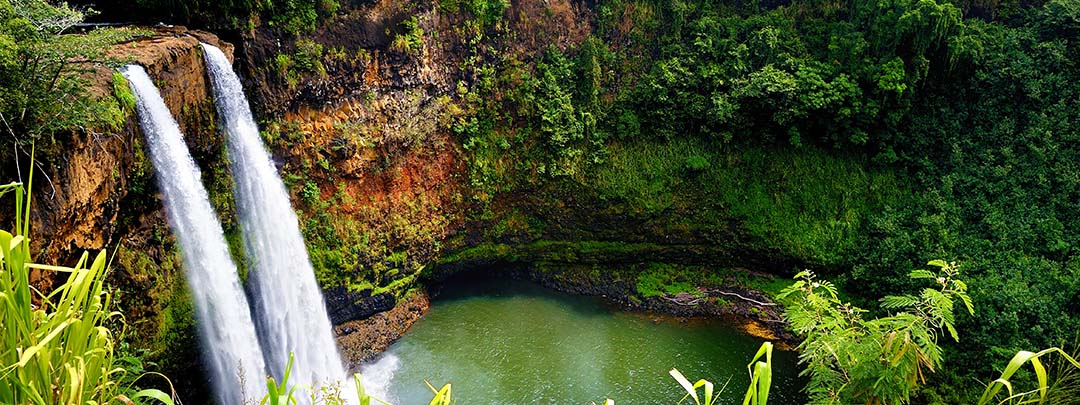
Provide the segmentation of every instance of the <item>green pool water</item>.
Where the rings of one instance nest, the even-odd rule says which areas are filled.
[[[518,281],[469,279],[452,282],[432,303],[432,309],[374,363],[363,367],[366,384],[395,404],[426,404],[432,395],[424,383],[426,379],[437,387],[451,381],[454,396],[458,404],[586,404],[612,397],[619,404],[675,404],[684,393],[667,372],[675,366],[693,381],[703,377],[721,386],[727,384],[720,403],[740,403],[749,382],[747,365],[763,341],[744,335],[718,320],[696,319],[688,320],[617,310],[597,298],[563,294]],[[795,353],[775,351],[773,360],[774,382],[769,404],[802,404]]]

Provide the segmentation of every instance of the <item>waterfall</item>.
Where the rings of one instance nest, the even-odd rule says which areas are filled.
[[[324,302],[288,195],[269,154],[263,145],[239,80],[227,58],[218,48],[203,43],[207,67],[211,79],[220,121],[227,132],[229,153],[235,184],[235,193],[244,240],[251,265],[249,278],[257,326],[271,373],[278,377],[284,370],[290,353],[294,353],[295,360],[288,382],[315,387],[330,382],[342,381],[342,390],[348,398],[352,380],[345,380],[346,375],[333,335]]]
[[[248,304],[227,246],[221,226],[202,185],[200,172],[191,157],[178,126],[146,71],[141,66],[129,65],[122,70],[136,97],[139,120],[145,135],[172,230],[179,242],[188,280],[196,306],[199,327],[205,356],[209,364],[213,386],[220,403],[224,405],[240,405],[251,399],[258,400],[266,394],[264,360],[252,321]]]

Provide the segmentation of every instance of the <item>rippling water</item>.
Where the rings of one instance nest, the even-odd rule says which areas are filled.
[[[377,361],[362,368],[368,385],[395,404],[426,404],[432,395],[424,383],[425,379],[437,387],[452,381],[455,400],[463,404],[586,404],[612,397],[618,405],[676,403],[684,393],[667,372],[675,366],[693,381],[705,377],[719,386],[729,383],[719,403],[740,403],[749,380],[746,366],[761,344],[760,339],[744,335],[717,320],[688,320],[616,310],[595,298],[567,295],[520,282],[505,280],[469,280],[455,282],[432,304],[431,311]],[[770,404],[803,404],[794,352],[774,352],[774,381]]]

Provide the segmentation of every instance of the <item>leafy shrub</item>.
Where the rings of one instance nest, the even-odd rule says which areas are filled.
[[[313,181],[306,181],[303,187],[300,191],[301,199],[308,205],[313,207],[317,205],[321,196],[320,190],[317,184]]]
[[[296,52],[293,59],[295,63],[296,68],[306,72],[313,72],[321,74],[325,74],[325,69],[322,63],[322,59],[324,51],[324,46],[308,38],[301,38],[296,41]]]
[[[954,340],[958,340],[953,311],[954,303],[960,302],[969,313],[974,314],[972,303],[966,292],[968,286],[957,278],[959,271],[958,265],[934,260],[930,265],[938,267],[938,271],[914,270],[909,274],[912,279],[934,281],[934,288],[926,288],[918,295],[888,296],[881,300],[883,308],[899,311],[892,315],[869,320],[863,319],[864,310],[840,301],[834,286],[827,281],[817,279],[812,272],[804,271],[795,276],[799,280],[783,291],[780,298],[791,298],[786,305],[785,315],[794,331],[806,338],[799,346],[800,363],[807,366],[801,374],[811,377],[806,389],[813,403],[872,403],[907,404],[926,371],[932,372],[942,365],[942,350],[937,343],[939,334],[943,328]]]
[[[700,155],[693,155],[688,157],[687,157],[685,165],[686,169],[693,173],[701,172],[707,169],[711,166],[710,162],[704,156]]]
[[[425,32],[420,26],[419,20],[417,16],[413,16],[400,23],[404,31],[396,35],[391,45],[391,48],[400,52],[407,54],[414,54],[422,49],[425,38]]]
[[[76,129],[100,129],[118,126],[124,115],[111,97],[98,101],[91,98],[87,91],[89,72],[99,65],[116,65],[122,61],[106,57],[105,52],[111,45],[146,34],[145,31],[126,28],[96,29],[82,35],[66,35],[67,31],[83,20],[90,11],[72,7],[63,2],[55,3],[38,0],[26,0],[15,2],[3,1],[0,5],[0,107],[0,129],[9,135],[2,138],[2,144],[25,146],[32,144],[51,150],[57,147],[53,135],[61,131]],[[15,148],[7,147],[1,149],[8,153]]]

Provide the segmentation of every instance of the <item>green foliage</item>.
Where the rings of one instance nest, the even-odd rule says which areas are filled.
[[[729,215],[741,221],[746,230],[769,248],[783,250],[787,255],[811,262],[831,266],[842,264],[848,252],[855,248],[872,217],[886,207],[900,203],[907,192],[899,177],[889,171],[869,169],[850,157],[833,155],[816,148],[722,148],[707,140],[681,139],[668,142],[640,142],[610,145],[608,161],[593,173],[590,182],[604,198],[628,202],[631,210],[652,214],[664,212],[692,212],[707,208],[715,215]],[[716,217],[709,222],[720,222]],[[703,218],[694,218],[699,224]]]
[[[271,25],[280,27],[289,33],[298,34],[313,31],[318,18],[318,14],[315,0],[280,0],[278,1],[268,1],[266,9],[271,15],[270,21]]]
[[[16,404],[102,403],[153,400],[167,404],[173,403],[170,396],[158,390],[138,390],[123,382],[134,381],[125,365],[138,372],[143,371],[136,357],[133,362],[117,356],[116,347],[118,336],[106,325],[123,325],[120,314],[112,310],[111,294],[104,289],[104,280],[107,273],[106,256],[104,250],[90,263],[88,253],[84,253],[73,268],[32,263],[29,242],[29,203],[20,184],[14,183],[0,187],[0,195],[13,191],[15,195],[15,233],[0,231],[0,298],[3,348],[0,355],[0,402]],[[68,273],[67,279],[47,295],[30,287],[29,278],[30,270]]]
[[[691,172],[702,172],[708,169],[711,165],[707,158],[700,155],[693,155],[686,158],[685,168]]]
[[[5,145],[13,142],[23,147],[35,143],[48,149],[55,148],[53,134],[66,130],[93,130],[117,125],[121,115],[114,103],[93,101],[86,90],[90,83],[84,75],[99,67],[113,67],[121,61],[105,58],[105,51],[109,45],[128,40],[145,32],[132,29],[96,29],[84,34],[68,34],[68,30],[92,12],[74,8],[63,2],[53,3],[42,0],[3,0],[0,4],[0,101],[0,130],[8,133],[3,137]]]
[[[297,40],[295,44],[296,50],[293,60],[296,68],[303,72],[316,73],[320,75],[325,75],[325,68],[322,63],[324,51],[324,46],[308,38],[302,38]]]
[[[425,32],[420,26],[419,20],[417,16],[413,16],[403,21],[401,24],[403,32],[397,34],[391,44],[391,48],[400,52],[411,55],[415,54],[421,50],[423,46],[425,38]]]
[[[969,281],[981,287],[972,293],[973,303],[987,314],[976,320],[958,320],[959,335],[965,340],[965,350],[951,350],[947,355],[957,374],[949,379],[960,382],[970,379],[969,373],[991,358],[1002,362],[1021,348],[1060,346],[1060,338],[1073,335],[1080,318],[1076,305],[1080,282],[1075,246],[1080,246],[1076,191],[1075,163],[1080,155],[1075,143],[1080,132],[1075,115],[1079,112],[1076,61],[1080,53],[1075,21],[1066,23],[1052,1],[1043,6],[1028,9],[1026,17],[1007,24],[968,20],[954,54],[956,61],[951,75],[934,69],[932,63],[928,78],[934,84],[913,88],[919,98],[882,143],[880,159],[897,163],[913,173],[911,183],[921,202],[912,201],[881,213],[873,219],[851,281],[875,298],[911,286],[906,276],[895,269],[909,268],[921,251],[964,258]]]
[[[304,74],[313,74],[317,76],[326,76],[326,69],[323,63],[324,46],[308,38],[302,38],[295,41],[295,50],[292,54],[286,53],[278,53],[273,60],[273,69],[280,77],[284,78],[286,84],[291,88],[298,86]]]
[[[882,122],[893,122],[910,103],[911,93],[905,91],[925,79],[932,57],[953,60],[947,46],[952,38],[965,33],[959,10],[951,4],[934,1],[897,0],[871,3],[852,2],[846,15],[827,12],[828,6],[800,6],[801,11],[781,7],[773,11],[736,13],[731,10],[696,1],[657,5],[667,20],[652,51],[661,55],[645,74],[633,70],[628,73],[639,77],[635,86],[619,98],[631,110],[637,112],[647,137],[673,138],[685,133],[714,133],[721,141],[746,140],[785,141],[798,145],[809,142],[846,146],[867,144]]]
[[[493,27],[503,16],[510,5],[509,0],[439,0],[439,9],[445,13],[452,13],[460,10],[472,16],[482,29],[487,29]]]
[[[954,301],[961,301],[970,314],[974,314],[964,283],[958,279],[959,269],[957,265],[933,260],[930,265],[938,267],[939,271],[916,270],[909,273],[913,280],[929,279],[935,282],[935,288],[926,288],[920,295],[890,296],[882,299],[882,307],[900,311],[891,315],[867,320],[862,317],[866,311],[838,300],[836,288],[829,281],[818,280],[812,272],[804,271],[795,276],[797,281],[781,294],[781,299],[790,298],[786,304],[785,315],[794,331],[806,339],[799,345],[800,363],[807,366],[801,374],[810,377],[806,390],[814,403],[878,403],[885,404],[908,403],[921,382],[925,382],[925,372],[939,369],[942,363],[942,348],[937,344],[939,331],[944,328],[957,341],[953,311]]]
[[[304,185],[300,192],[301,199],[310,206],[314,206],[318,205],[321,197],[321,193],[318,186],[315,182],[311,181],[306,181]]]
[[[596,145],[602,145],[603,135],[595,131],[596,118],[591,112],[577,110],[573,101],[574,89],[568,85],[577,81],[572,62],[563,55],[557,48],[551,47],[547,51],[543,60],[537,63],[536,109],[539,122],[539,132],[551,154],[550,159],[540,167],[540,173],[555,176],[572,176],[581,174],[585,163],[600,161]],[[586,97],[595,98],[594,94]]]
[[[554,178],[581,180],[589,169],[605,161],[607,132],[599,125],[608,112],[600,94],[610,74],[602,66],[613,57],[602,40],[592,38],[585,41],[576,55],[553,46],[547,48],[533,69],[515,56],[507,56],[500,62],[475,67],[477,77],[472,89],[459,82],[459,93],[465,102],[466,109],[451,127],[462,139],[463,147],[470,152],[470,181],[477,191],[474,198],[486,202],[492,194],[528,184],[534,184]]]
[[[698,296],[702,295],[697,286],[686,279],[682,271],[671,266],[667,266],[656,263],[649,263],[645,269],[637,275],[635,286],[637,293],[643,297],[675,296],[679,294],[689,294]]]
[[[1057,354],[1066,362],[1065,367],[1070,367],[1074,371],[1080,371],[1080,362],[1061,349],[1056,347],[1043,350],[1037,353],[1021,351],[1016,354],[1004,369],[999,377],[987,385],[982,395],[979,399],[978,405],[984,405],[993,403],[1005,387],[1006,397],[995,404],[1010,404],[1046,403],[1052,388],[1046,368],[1038,358],[1052,354]],[[1014,392],[1013,385],[1010,380],[1027,362],[1031,364],[1036,375],[1037,387],[1028,391]],[[1075,396],[1061,399],[1074,400]]]

